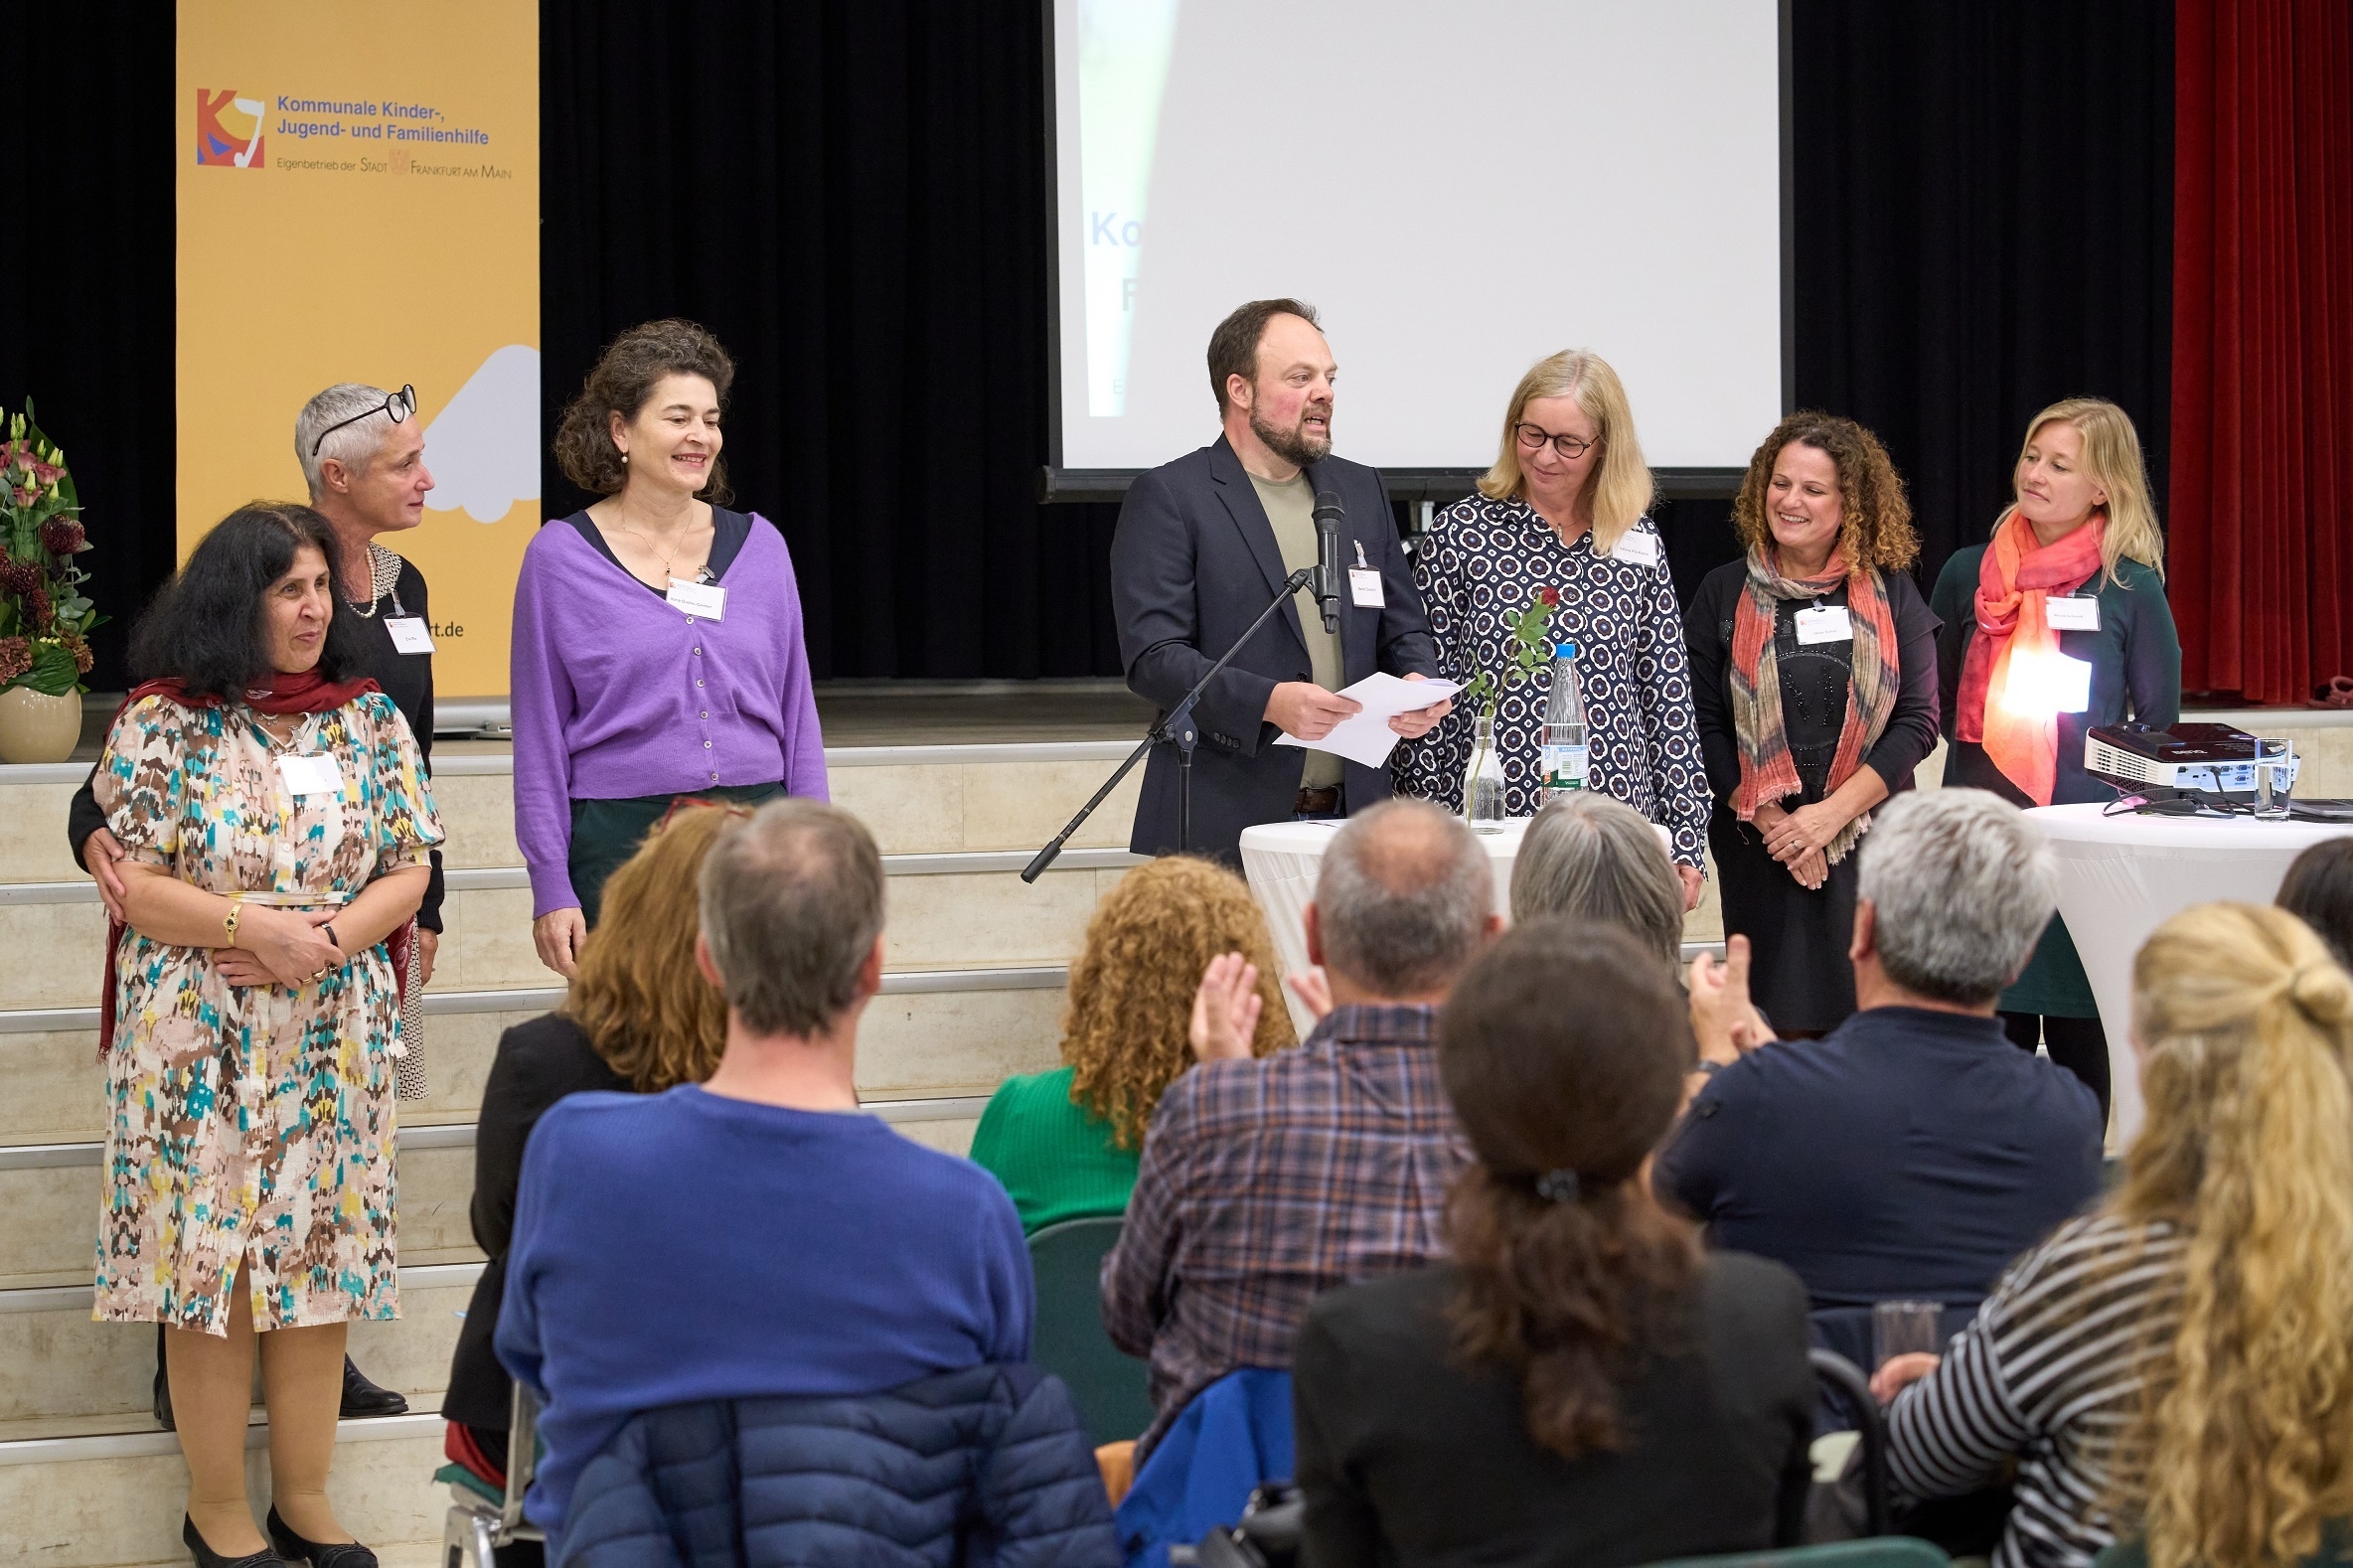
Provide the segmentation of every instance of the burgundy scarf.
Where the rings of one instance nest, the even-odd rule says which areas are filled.
[[[323,713],[338,708],[366,694],[382,691],[372,678],[330,683],[313,671],[274,674],[266,685],[241,693],[242,703],[259,712],[274,715]],[[132,706],[146,697],[161,697],[187,708],[226,707],[228,701],[214,694],[192,692],[177,678],[143,682],[128,694],[110,721],[110,729]],[[117,949],[125,927],[120,921],[109,921],[97,1053],[102,1061],[112,1045],[117,1002]],[[386,940],[398,986],[404,994],[407,972],[407,955],[414,931],[413,918]]]

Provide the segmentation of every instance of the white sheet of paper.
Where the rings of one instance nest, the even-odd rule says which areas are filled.
[[[2100,629],[2099,601],[2095,596],[2053,595],[2046,599],[2046,622],[2052,630],[2096,631]]]
[[[323,794],[339,795],[342,781],[338,764],[331,754],[281,756],[278,760],[278,769],[290,795],[298,797]]]
[[[419,617],[388,617],[385,622],[396,652],[405,655],[429,655],[434,651],[427,624]]]
[[[672,577],[666,597],[669,603],[691,617],[699,617],[722,623],[726,588],[714,583],[700,583]]]
[[[1400,737],[1387,723],[1392,716],[1426,707],[1456,695],[1462,688],[1456,683],[1440,679],[1409,681],[1384,673],[1377,673],[1344,689],[1340,694],[1362,705],[1360,711],[1344,719],[1320,740],[1308,741],[1283,733],[1275,744],[1325,751],[1368,767],[1383,765]]]

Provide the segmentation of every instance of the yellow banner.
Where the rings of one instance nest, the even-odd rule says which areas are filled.
[[[181,553],[234,507],[252,498],[300,499],[306,492],[292,442],[296,414],[316,392],[341,381],[415,388],[435,487],[422,526],[379,539],[416,563],[429,583],[437,694],[446,699],[506,694],[512,591],[523,551],[540,520],[538,8],[534,0],[178,0],[177,522]]]

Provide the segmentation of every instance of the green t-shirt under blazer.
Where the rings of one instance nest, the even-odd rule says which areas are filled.
[[[1138,1175],[1139,1154],[1114,1148],[1110,1124],[1071,1101],[1074,1068],[1066,1065],[1050,1071],[1008,1078],[990,1099],[974,1136],[970,1158],[1001,1180],[1015,1205],[1025,1235],[1067,1219],[1123,1214]]]

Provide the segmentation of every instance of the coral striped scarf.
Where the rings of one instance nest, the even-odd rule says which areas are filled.
[[[1850,696],[1827,781],[1827,793],[1845,783],[1886,728],[1900,688],[1899,646],[1884,581],[1876,567],[1848,573],[1841,568],[1816,579],[1787,579],[1779,573],[1778,552],[1759,546],[1748,552],[1746,584],[1735,608],[1730,685],[1741,777],[1733,802],[1739,820],[1753,821],[1758,807],[1800,792],[1804,788],[1787,740],[1774,633],[1780,601],[1814,598],[1846,582],[1852,638]],[[1868,812],[1847,824],[1825,851],[1829,862],[1841,861],[1868,826]]]
[[[2059,655],[2059,636],[2048,624],[2046,604],[2050,593],[2070,594],[2102,569],[2103,517],[2042,548],[2026,519],[2014,511],[2000,524],[1982,557],[1973,608],[1976,634],[1969,642],[1956,700],[1956,734],[1961,741],[1980,743],[1997,769],[2038,805],[2050,805],[2054,794],[2058,745],[2056,712],[2019,712],[2002,704],[2014,663],[2039,664]]]

